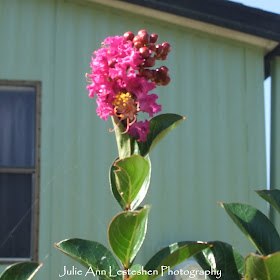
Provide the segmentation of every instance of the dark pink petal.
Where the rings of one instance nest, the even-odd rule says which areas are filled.
[[[99,98],[96,101],[98,106],[96,110],[97,113],[99,117],[105,120],[107,120],[109,115],[113,115],[113,107],[111,105],[107,104],[104,102]]]
[[[142,121],[134,123],[129,129],[128,132],[130,134],[134,137],[136,138],[140,138],[136,141],[140,142],[140,141],[144,142],[148,139],[146,139],[148,133],[150,133],[149,127],[150,125],[150,121],[146,120],[145,122]]]
[[[153,115],[161,111],[161,105],[157,104],[156,101],[156,99],[159,97],[155,94],[149,94],[151,95],[142,96],[139,100],[140,111],[142,111],[148,113],[150,117],[153,117]]]
[[[139,77],[132,74],[130,74],[128,75],[127,86],[127,90],[132,93],[138,98],[142,98],[142,97],[147,95],[149,91],[154,90],[152,89],[156,88],[156,85],[152,82],[147,81],[144,77]]]

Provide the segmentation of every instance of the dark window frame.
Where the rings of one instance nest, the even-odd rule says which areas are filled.
[[[34,174],[34,183],[32,191],[32,219],[31,242],[31,254],[30,258],[0,258],[0,264],[9,263],[13,263],[21,261],[27,261],[29,260],[34,261],[38,261],[39,222],[39,194],[40,172],[40,142],[41,120],[41,82],[39,81],[8,80],[0,80],[0,86],[13,86],[26,87],[30,86],[35,88],[36,100],[36,116],[35,149],[35,164],[34,168],[0,167],[0,173],[6,173],[29,174]]]

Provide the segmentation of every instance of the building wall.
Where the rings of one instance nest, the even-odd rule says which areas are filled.
[[[54,248],[53,244],[65,238],[76,237],[94,240],[107,245],[107,228],[110,221],[120,209],[110,193],[108,179],[108,170],[117,153],[114,135],[107,131],[113,125],[100,120],[95,113],[95,101],[87,97],[86,84],[84,73],[88,72],[91,53],[98,48],[105,37],[122,34],[128,30],[135,32],[142,29],[158,33],[160,41],[169,41],[172,46],[172,52],[164,64],[170,68],[172,82],[168,87],[157,89],[164,112],[179,113],[188,118],[151,153],[153,168],[150,190],[145,202],[152,205],[146,240],[137,261],[144,263],[159,249],[175,241],[192,240],[222,240],[231,243],[244,254],[253,249],[217,203],[235,201],[253,204],[265,210],[265,205],[252,190],[266,187],[263,86],[263,49],[194,31],[170,24],[81,1],[59,0],[1,0],[0,7],[0,79],[42,81],[41,166],[40,198],[39,259],[44,265],[37,279],[58,279],[64,265],[76,264]]]
[[[280,117],[279,112],[280,114],[280,100],[279,96],[280,90],[280,82],[279,78],[280,72],[280,57],[278,56],[273,59],[271,63],[271,159],[270,180],[271,178],[270,184],[272,189],[280,189],[280,177],[279,173],[280,157],[280,149],[279,145],[280,137],[279,123]],[[272,217],[273,221],[276,225],[278,232],[280,231],[280,217],[278,212],[274,209],[272,209]]]

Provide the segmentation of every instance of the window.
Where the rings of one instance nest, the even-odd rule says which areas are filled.
[[[40,82],[0,81],[0,219],[1,223],[0,228],[0,262],[15,262],[23,260],[37,260],[38,226],[39,190],[39,135],[40,113]]]

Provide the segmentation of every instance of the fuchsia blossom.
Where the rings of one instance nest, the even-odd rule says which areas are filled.
[[[161,111],[161,105],[156,103],[158,96],[149,92],[156,88],[155,79],[147,77],[141,74],[145,67],[146,60],[148,55],[150,60],[157,59],[150,56],[153,52],[152,50],[146,51],[145,59],[141,53],[141,49],[135,47],[134,43],[123,36],[107,37],[103,43],[103,47],[94,52],[91,63],[91,73],[86,75],[91,84],[87,86],[89,93],[89,97],[97,96],[97,113],[100,118],[107,120],[109,116],[115,116],[119,118],[119,123],[121,122],[125,125],[126,129],[124,133],[129,133],[134,137],[139,138],[138,141],[146,141],[146,137],[149,132],[149,127],[150,121],[140,122],[137,121],[137,113],[142,112],[147,113],[151,118],[155,114]],[[158,73],[154,74],[159,78]],[[151,72],[156,70],[147,70]]]
[[[138,138],[139,138],[139,141],[145,141],[147,140],[146,137],[149,132],[150,132],[149,129],[150,122],[147,120],[145,122],[141,121],[134,125],[130,128],[129,132],[133,137]]]

